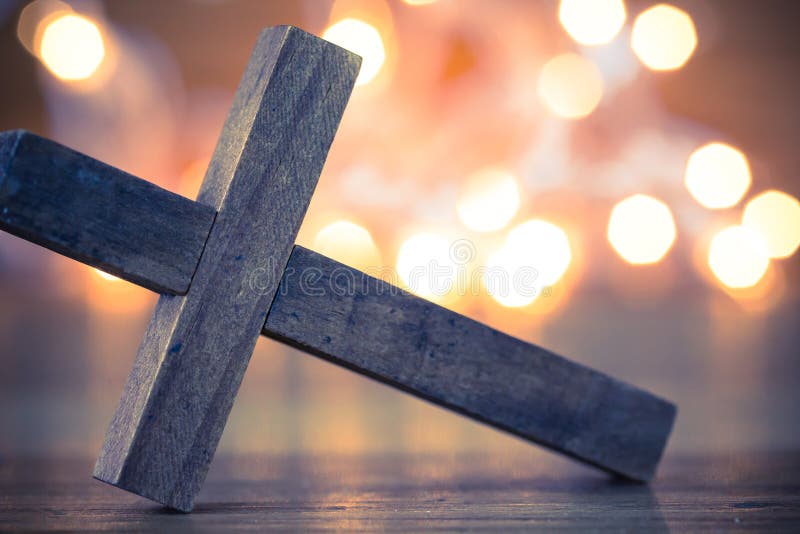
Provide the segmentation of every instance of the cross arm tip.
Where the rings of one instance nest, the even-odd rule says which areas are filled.
[[[0,132],[0,180],[5,173],[10,163],[13,158],[20,140],[24,135],[34,135],[27,131],[22,129],[14,129]]]

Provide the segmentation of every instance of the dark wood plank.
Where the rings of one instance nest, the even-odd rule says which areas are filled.
[[[289,261],[282,285],[270,309],[263,333],[360,373],[582,461],[634,480],[646,481],[652,478],[672,427],[676,410],[674,405],[651,394],[481,324],[296,245]]]
[[[187,291],[215,216],[214,208],[199,204],[47,139],[20,130],[0,133],[0,229],[13,234],[157,292],[184,295]]]
[[[96,478],[183,511],[190,510],[203,481],[281,276],[358,72],[360,58],[336,46],[293,27],[276,27],[262,31],[244,74],[197,200],[219,211],[187,296],[162,296],[157,305],[94,470]],[[258,286],[252,283],[254,273],[258,273]]]
[[[417,532],[428,530],[507,532],[511,531],[632,532],[766,532],[796,532],[800,523],[800,456],[798,452],[667,456],[657,481],[652,486],[620,483],[551,457],[543,457],[531,449],[528,453],[469,455],[394,454],[370,455],[293,454],[289,455],[221,456],[213,466],[193,514],[177,514],[132,495],[124,495],[85,476],[91,465],[90,459],[72,458],[27,459],[7,458],[0,465],[0,531],[135,531],[180,532],[245,530],[318,531],[323,530]]]

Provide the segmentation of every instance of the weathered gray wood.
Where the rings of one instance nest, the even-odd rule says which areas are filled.
[[[654,473],[672,427],[676,409],[671,403],[541,348],[512,337],[378,280],[297,245],[292,252],[280,289],[271,306],[263,333],[360,373],[605,470],[639,481],[649,480]]]
[[[13,234],[157,292],[182,295],[187,291],[215,216],[214,208],[196,203],[59,144],[22,130],[0,133],[0,229]]]
[[[334,45],[292,27],[269,28],[260,35],[241,82],[198,198],[199,202],[214,207],[218,213],[187,296],[161,296],[95,467],[96,478],[186,512],[190,509],[206,473],[256,341],[258,337],[357,74],[360,58]],[[255,271],[260,274],[257,288],[251,282]]]

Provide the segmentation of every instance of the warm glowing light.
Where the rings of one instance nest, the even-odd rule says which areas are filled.
[[[751,172],[745,155],[737,149],[726,144],[714,142],[703,146],[693,152],[688,161],[685,176],[685,185],[694,198],[705,207],[712,209],[718,209],[732,207],[738,203],[750,187],[751,181]]]
[[[631,46],[635,53],[642,63],[652,70],[663,71],[674,70],[681,67],[689,60],[697,45],[697,33],[692,19],[686,12],[668,4],[659,4],[644,11],[634,21],[631,38]]]
[[[100,66],[105,56],[105,47],[101,33],[97,25],[92,21],[80,15],[69,13],[48,21],[43,32],[39,49],[43,63],[55,76],[63,80],[81,80],[86,79],[93,75]]]
[[[652,264],[661,260],[671,248],[676,238],[676,225],[672,214],[668,206],[660,200],[647,195],[637,194],[620,201],[612,210],[607,231],[608,241],[624,260],[632,264]]]
[[[626,19],[626,11],[623,0],[561,0],[559,10],[559,20],[564,28],[574,40],[583,45],[596,45],[608,43],[617,35],[623,26]]]
[[[708,263],[712,272],[725,286],[737,289],[755,286],[763,277],[769,266],[769,256],[766,244],[758,233],[744,226],[731,226],[722,230],[714,236],[711,242],[708,255]]]
[[[503,306],[511,308],[523,307],[532,303],[541,293],[543,288],[541,283],[537,283],[535,268],[530,265],[530,254],[525,254],[525,250],[514,250],[507,246],[505,246],[489,256],[484,274],[484,284],[492,298]]]
[[[520,204],[520,196],[517,181],[514,176],[504,170],[493,168],[487,168],[479,171],[469,177],[463,189],[457,204],[457,212],[460,219],[468,228],[478,232],[488,232],[498,230],[506,226],[516,213]]]
[[[97,269],[85,269],[85,279],[86,283],[82,285],[81,293],[86,299],[91,308],[105,313],[120,314],[137,314],[143,312],[148,306],[152,306],[155,295],[148,291],[133,284],[121,283],[122,279],[113,276]]]
[[[547,107],[557,115],[564,118],[577,119],[587,116],[598,106],[603,94],[603,83],[600,72],[592,62],[575,53],[568,53],[557,56],[546,63],[538,79],[538,94]]]
[[[572,257],[569,241],[565,232],[557,226],[544,220],[533,219],[525,222],[511,230],[503,247],[489,256],[484,274],[484,284],[492,298],[505,307],[523,307],[529,305],[547,289],[561,279],[569,267]]]
[[[771,190],[759,195],[749,201],[744,211],[742,225],[759,233],[766,244],[769,256],[773,258],[786,258],[795,253],[800,245],[800,203],[795,197],[781,191]]]
[[[73,13],[74,11],[71,6],[59,0],[34,0],[29,3],[20,11],[17,26],[17,36],[21,44],[32,54],[38,58],[40,54],[39,48],[41,44],[42,33],[48,22],[64,15]]]
[[[356,86],[366,85],[375,78],[380,71],[386,59],[384,44],[380,34],[376,28],[366,22],[352,18],[345,18],[331,25],[323,34],[323,38],[355,53],[362,57],[361,69],[355,83]]]
[[[438,0],[402,0],[407,4],[412,6],[416,6],[429,5],[434,3]]]
[[[420,233],[410,237],[403,242],[399,250],[396,267],[398,275],[405,286],[411,291],[423,297],[439,301],[446,297],[453,288],[458,266],[451,256],[451,244],[447,239],[439,235],[428,233]]]
[[[121,279],[105,272],[98,269],[94,269],[94,272],[101,278],[108,281],[120,281]]]
[[[361,226],[345,220],[338,220],[327,225],[318,232],[314,240],[313,248],[317,252],[355,268],[365,271],[382,267],[382,262],[380,253],[369,231]]]
[[[521,224],[511,230],[505,243],[513,248],[527,248],[536,255],[534,265],[538,271],[541,281],[546,285],[555,284],[565,273],[571,261],[572,256],[568,238],[564,230],[554,224],[544,220],[532,219]]]

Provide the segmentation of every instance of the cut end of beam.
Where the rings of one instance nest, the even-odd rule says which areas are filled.
[[[27,131],[20,129],[0,132],[0,188],[2,188],[9,168],[17,148],[20,138],[25,135],[31,135]]]

